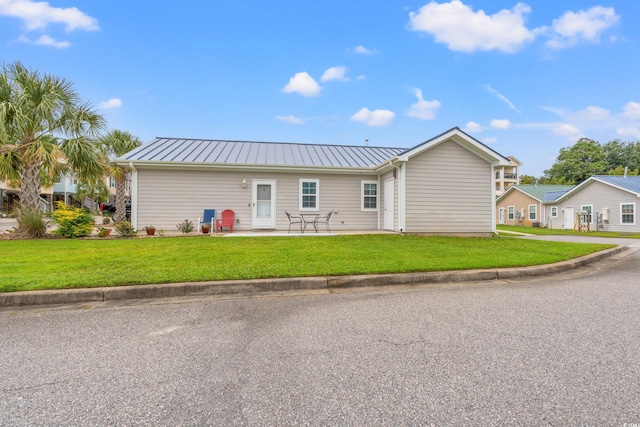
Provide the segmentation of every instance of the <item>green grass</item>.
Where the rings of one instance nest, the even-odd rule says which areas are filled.
[[[571,230],[558,229],[538,228],[518,226],[497,225],[497,230],[512,231],[523,233],[538,235],[580,235],[584,236],[587,235],[591,237],[610,237],[633,238],[640,238],[640,233],[626,233],[605,231],[591,232],[579,232]]]
[[[593,245],[536,241],[499,237],[487,238],[426,237],[394,235],[357,235],[306,238],[260,237],[213,238],[208,237],[92,240],[75,239],[11,240],[0,242],[1,261],[0,266],[0,292],[45,289],[74,288],[199,281],[382,273],[492,268],[534,265],[557,262],[592,253],[613,246],[601,244]]]

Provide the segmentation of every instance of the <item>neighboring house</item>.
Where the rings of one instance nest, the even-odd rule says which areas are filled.
[[[592,231],[640,232],[640,221],[638,217],[638,208],[640,204],[640,176],[592,176],[571,190],[558,197],[555,201],[547,203],[549,209],[554,209],[558,212],[559,220],[552,223],[552,228],[577,229],[580,224]]]
[[[508,156],[509,165],[500,167],[501,168],[496,169],[496,195],[499,196],[511,187],[511,186],[519,184],[520,179],[519,168],[522,164],[519,160],[512,156]]]
[[[78,180],[77,176],[70,174],[66,174],[57,179],[51,187],[42,186],[40,190],[40,209],[43,211],[50,211],[54,209],[56,202],[61,201],[69,205],[90,207],[88,199],[83,201],[78,199],[76,196],[78,188]],[[0,181],[0,212],[7,213],[19,208],[20,192],[19,188],[8,186],[6,182]],[[115,179],[106,176],[105,181],[109,190],[109,198],[111,202],[115,202]],[[129,198],[130,183],[127,182],[125,196]]]
[[[53,186],[52,197],[52,201],[55,206],[55,202],[61,201],[68,205],[76,204],[80,202],[76,198],[78,183],[77,175],[65,174],[57,179]]]
[[[509,160],[455,127],[411,149],[375,147],[158,138],[117,159],[115,163],[132,168],[132,223],[137,230],[152,224],[161,229],[175,230],[177,224],[187,219],[195,222],[207,208],[217,210],[217,217],[225,208],[235,211],[236,223],[233,230],[287,230],[290,225],[284,212],[325,214],[332,211],[331,230],[384,230],[429,234],[488,235],[495,231],[495,168],[508,165]],[[459,165],[455,171],[451,168],[452,163]]]
[[[526,226],[541,225],[547,226],[551,222],[557,222],[558,213],[557,209],[549,209],[546,204],[553,201],[574,187],[573,185],[514,185],[497,198],[496,203],[497,224],[516,225]]]
[[[0,212],[5,213],[11,213],[17,210],[20,204],[20,189],[9,185],[6,181],[0,181]],[[39,203],[40,203],[40,210],[45,211],[49,211],[51,206],[50,202],[52,193],[52,187],[48,187],[42,186],[40,190],[41,191]]]

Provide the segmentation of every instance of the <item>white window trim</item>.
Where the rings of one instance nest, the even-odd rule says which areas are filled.
[[[537,219],[537,205],[533,204],[529,204],[531,205],[528,205],[527,216],[528,220],[532,221],[536,221]],[[534,209],[534,215],[532,219],[531,215],[531,210],[532,206]]]
[[[620,225],[623,226],[635,226],[636,224],[636,219],[637,215],[636,204],[635,202],[630,202],[626,203],[620,203]],[[633,222],[631,223],[624,223],[623,220],[623,208],[622,210],[623,205],[632,205],[633,207]]]
[[[552,206],[551,208],[550,206],[551,217],[553,218],[557,218],[558,216],[558,207],[556,206]],[[555,216],[554,213],[554,209],[555,211]]]
[[[379,185],[378,181],[372,180],[361,180],[361,212],[377,212],[379,206],[380,200],[380,196],[379,198],[380,192]],[[376,193],[375,197],[376,201],[376,208],[365,208],[365,191],[364,193],[365,184],[376,184]],[[374,197],[369,195],[366,197]]]
[[[299,178],[299,210],[302,212],[316,212],[320,211],[320,199],[319,195],[320,191],[319,183],[319,179]],[[303,182],[314,182],[316,185],[316,208],[303,208],[303,194],[302,192]]]
[[[508,206],[507,209],[507,220],[512,221],[516,219],[516,211],[515,206]]]
[[[592,224],[594,220],[594,214],[593,205],[591,204],[589,205],[581,205],[580,208],[580,212],[585,211],[584,207],[590,207],[591,217],[591,221],[588,223]]]

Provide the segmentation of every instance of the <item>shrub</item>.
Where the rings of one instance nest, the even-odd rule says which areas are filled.
[[[84,237],[89,235],[93,229],[94,223],[93,216],[82,209],[68,206],[62,202],[57,202],[57,208],[53,214],[53,221],[57,224],[57,228],[53,233],[57,235],[70,238],[75,237]]]
[[[185,234],[189,234],[190,233],[194,230],[194,226],[192,222],[187,219],[185,219],[185,221],[181,223],[176,225],[179,231],[180,231]]]
[[[111,223],[111,218],[109,217],[103,217],[103,221],[102,219],[103,225],[107,225]]]
[[[115,222],[114,225],[116,232],[122,237],[135,237],[137,234],[131,223],[128,221],[121,221],[119,222]]]
[[[101,237],[101,238],[109,236],[111,232],[111,229],[102,227],[98,227],[97,230],[97,237]]]
[[[19,210],[19,214],[17,219],[18,225],[18,232],[22,233],[31,238],[40,238],[45,236],[47,229],[47,221],[45,218],[43,213],[38,210],[28,209]]]

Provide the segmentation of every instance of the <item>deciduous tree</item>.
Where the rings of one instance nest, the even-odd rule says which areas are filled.
[[[608,165],[604,151],[599,142],[586,138],[581,138],[577,143],[570,147],[560,149],[560,153],[555,164],[550,169],[545,171],[545,176],[553,180],[563,180],[569,184],[578,184],[593,175],[606,174],[608,170]]]

